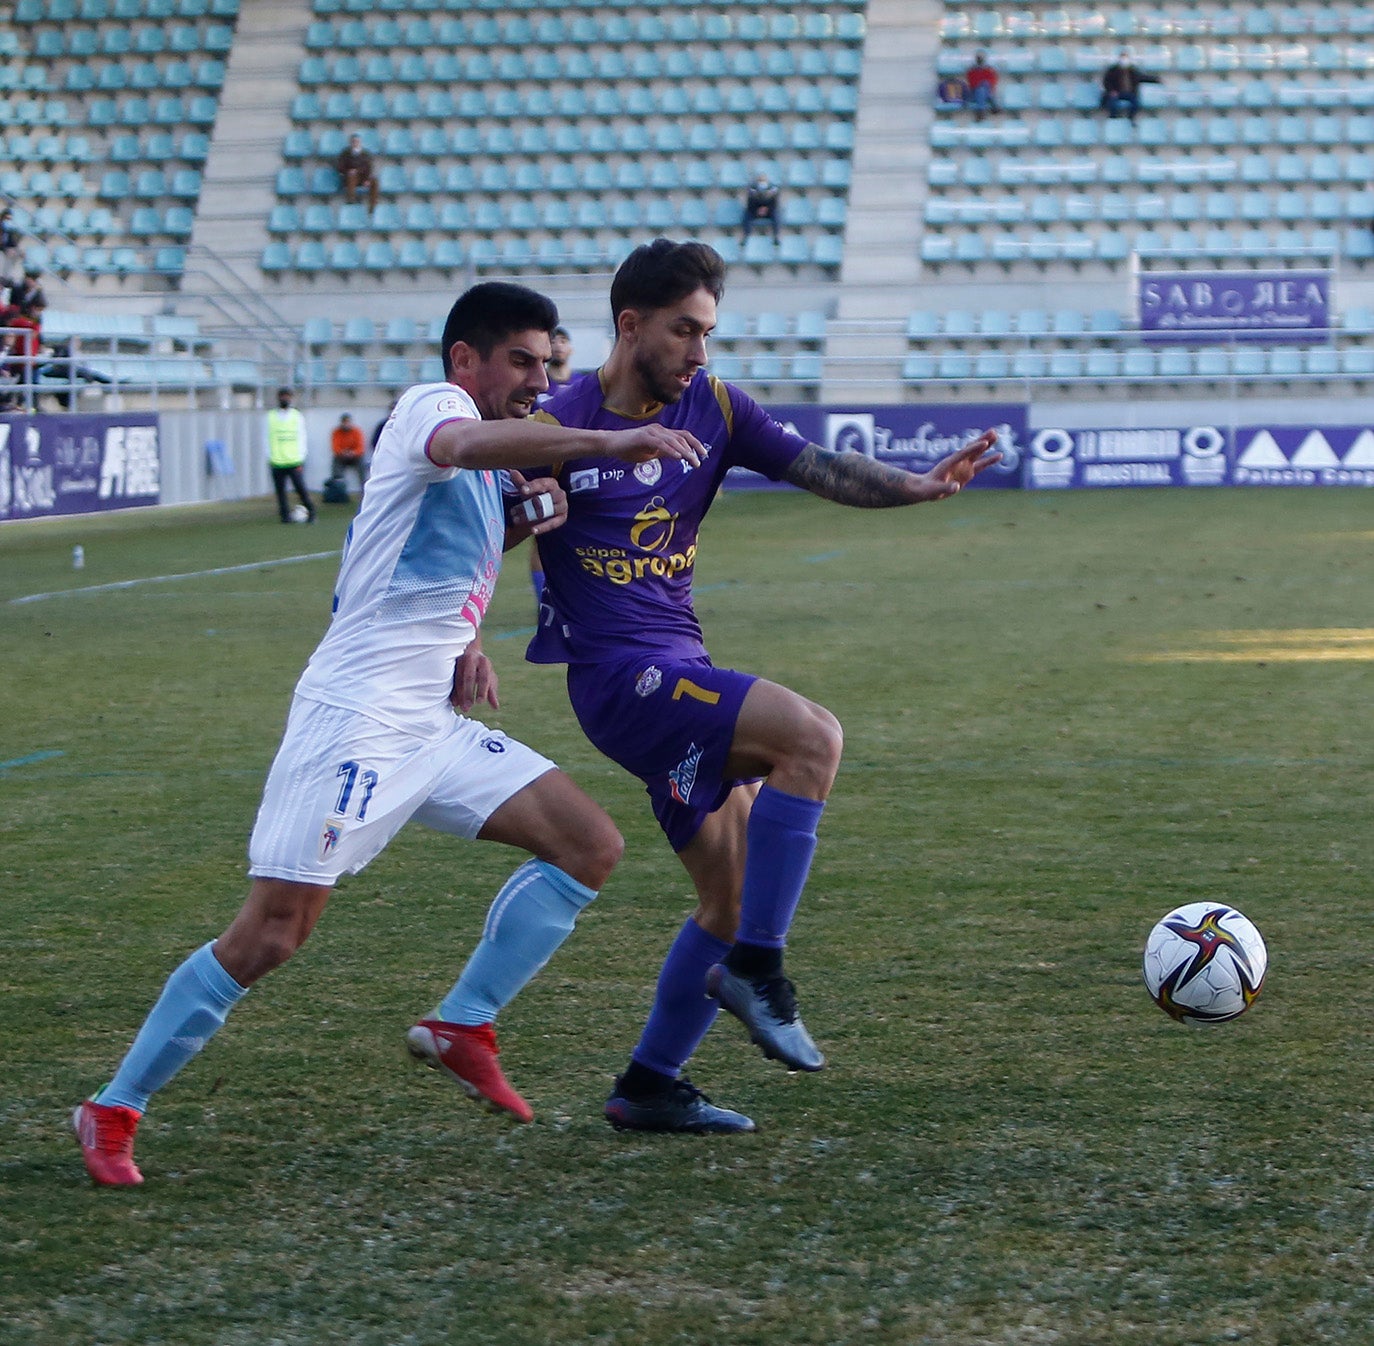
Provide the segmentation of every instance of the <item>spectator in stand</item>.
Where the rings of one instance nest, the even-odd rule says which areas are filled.
[[[331,436],[331,447],[333,458],[333,477],[342,482],[350,471],[357,476],[359,493],[365,487],[367,476],[364,435],[360,427],[355,424],[348,413],[343,413]]]
[[[40,281],[42,271],[40,267],[31,264],[25,268],[22,277],[11,286],[10,303],[31,315],[35,312],[40,312],[47,307],[47,300]]]
[[[13,222],[11,208],[5,207],[0,213],[0,287],[11,287],[18,276],[22,258],[22,233]]]
[[[355,133],[350,136],[348,145],[340,152],[336,165],[342,184],[344,197],[349,203],[357,200],[360,191],[367,190],[369,210],[375,210],[378,199],[378,184],[371,155],[363,146],[360,135]]]
[[[551,338],[552,356],[545,366],[549,384],[548,392],[540,397],[541,402],[572,381],[575,372],[572,365],[573,349],[570,336],[566,328],[560,325],[554,329]]]
[[[6,385],[0,392],[0,408],[32,407],[36,389],[36,367],[41,348],[41,301],[23,305],[12,301],[0,309],[0,383]]]
[[[1112,118],[1125,113],[1133,123],[1136,119],[1141,106],[1140,89],[1144,83],[1161,83],[1158,77],[1144,74],[1134,63],[1130,53],[1124,50],[1119,53],[1116,63],[1107,68],[1102,77],[1102,95],[1098,107]]]
[[[998,114],[1001,110],[997,100],[998,71],[989,64],[985,52],[976,52],[973,63],[966,72],[964,80],[966,90],[965,103],[974,110],[975,120],[980,121],[989,113]]]
[[[742,242],[747,243],[755,222],[771,228],[775,246],[780,242],[778,201],[781,189],[771,181],[767,171],[761,167],[747,191],[742,224],[743,234]]]

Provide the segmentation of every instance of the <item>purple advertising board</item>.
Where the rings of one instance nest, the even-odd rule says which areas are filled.
[[[1045,428],[1029,431],[1022,484],[1033,490],[1159,486],[1374,486],[1374,426],[1229,426],[1199,425],[1173,428]]]
[[[805,404],[769,405],[768,412],[811,442],[836,452],[853,452],[912,471],[922,472],[989,428],[997,430],[1002,462],[973,479],[973,488],[1014,488],[1020,485],[1021,461],[1026,440],[1027,408],[1025,404],[958,404],[918,404],[845,406]],[[735,468],[726,478],[730,487],[768,487],[774,484],[754,473]]]
[[[160,499],[160,454],[157,416],[149,414],[0,416],[0,521],[80,514],[158,504]]]
[[[1139,273],[1137,284],[1140,335],[1144,341],[1206,344],[1254,341],[1313,344],[1330,340],[1331,275],[1326,270],[1280,270],[1272,271],[1152,271]]]

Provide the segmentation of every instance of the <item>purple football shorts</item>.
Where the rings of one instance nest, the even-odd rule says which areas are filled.
[[[642,656],[624,662],[569,665],[567,679],[571,704],[585,734],[595,747],[645,783],[657,820],[675,851],[681,851],[695,836],[706,816],[722,805],[732,789],[744,781],[723,776],[740,708],[756,676],[714,667],[707,658],[669,661]]]

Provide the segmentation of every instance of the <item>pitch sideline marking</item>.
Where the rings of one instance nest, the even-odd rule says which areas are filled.
[[[272,560],[256,562],[186,573],[154,576],[23,596],[8,600],[10,605],[21,605],[56,598],[128,589],[146,584],[155,584],[251,571],[315,560],[338,557],[340,551],[336,550],[300,555]]]

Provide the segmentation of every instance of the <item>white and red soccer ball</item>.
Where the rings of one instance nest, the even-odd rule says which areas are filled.
[[[1267,946],[1255,925],[1236,909],[1217,902],[1196,902],[1179,907],[1162,918],[1151,931],[1144,949],[1143,974],[1148,991],[1158,1006],[1177,1021],[1193,1025],[1214,1025],[1237,1018],[1253,1003],[1263,986],[1268,964]]]

